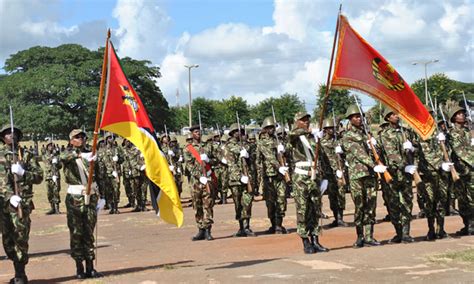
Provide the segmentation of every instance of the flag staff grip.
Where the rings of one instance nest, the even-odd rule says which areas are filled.
[[[108,60],[108,52],[109,42],[111,34],[110,29],[108,29],[107,34],[106,44],[105,46],[103,63],[102,67],[101,80],[97,107],[95,125],[93,134],[92,153],[93,157],[96,153],[97,144],[100,119],[101,119],[103,99],[104,93],[104,88],[106,77],[107,66]],[[85,198],[85,204],[89,206],[90,200],[90,195],[92,183],[92,179],[94,171],[94,159],[90,163],[89,170],[88,179]]]

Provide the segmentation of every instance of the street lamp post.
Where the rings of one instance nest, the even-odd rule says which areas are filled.
[[[437,59],[433,59],[435,60],[423,61],[418,61],[411,63],[414,65],[422,64],[424,65],[425,79],[425,104],[428,104],[428,94],[427,77],[427,65],[431,63],[435,63],[440,61]]]
[[[192,127],[192,109],[191,104],[192,106],[191,86],[191,68],[196,68],[200,66],[198,64],[194,64],[192,65],[184,65],[184,67],[188,68],[188,82],[189,100],[188,109],[189,123],[189,127]]]

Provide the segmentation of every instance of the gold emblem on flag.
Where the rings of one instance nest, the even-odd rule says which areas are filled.
[[[122,85],[120,86],[122,90],[124,95],[122,97],[123,103],[130,106],[134,112],[134,116],[135,115],[139,108],[139,106],[135,98],[132,93],[128,87],[129,86],[122,86]]]
[[[383,85],[388,89],[394,91],[402,91],[405,87],[403,79],[390,64],[383,62],[379,57],[373,59],[372,64],[373,74],[377,81]]]

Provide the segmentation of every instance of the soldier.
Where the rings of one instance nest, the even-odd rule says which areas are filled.
[[[100,199],[105,199],[106,203],[104,207],[104,210],[110,209],[109,190],[106,183],[107,169],[104,163],[105,145],[105,140],[99,140],[97,144],[97,159],[95,163],[94,172],[96,179],[98,187],[99,195]],[[72,149],[72,147],[68,147],[68,151]],[[62,153],[64,152],[66,151],[62,151]]]
[[[80,129],[74,129],[69,133],[70,142],[73,148],[62,153],[60,157],[64,167],[65,180],[68,185],[68,188],[66,197],[67,221],[70,234],[71,256],[76,261],[76,278],[78,279],[102,277],[102,275],[94,269],[93,262],[95,258],[94,245],[94,230],[97,220],[97,213],[96,208],[98,200],[95,182],[92,186],[89,205],[85,202],[85,192],[88,180],[88,166],[90,162],[96,160],[96,155],[92,156],[92,152],[86,152],[85,145],[86,134]],[[87,268],[84,274],[83,260]]]
[[[184,174],[187,180],[188,185],[189,189],[190,196],[192,197],[193,193],[193,187],[191,183],[191,175],[187,167],[187,165],[186,161],[184,161],[183,166]],[[187,134],[185,141],[186,143],[185,147],[183,147],[183,153],[184,155],[184,150],[188,145],[192,145],[193,139],[193,138],[192,134]],[[183,156],[184,158],[186,157],[184,156]]]
[[[327,181],[323,182],[320,176],[317,176],[313,165],[315,163],[319,164],[319,159],[316,163],[314,150],[318,139],[322,138],[322,132],[317,129],[311,130],[309,127],[311,116],[305,112],[298,112],[295,116],[295,126],[289,135],[289,141],[291,145],[292,155],[291,167],[294,168],[291,178],[293,185],[293,193],[296,205],[297,233],[302,239],[305,254],[312,254],[318,252],[325,252],[330,251],[319,243],[319,235],[320,229],[319,224],[319,220],[321,216],[321,191],[327,187]]]
[[[106,168],[105,186],[106,186],[108,192],[108,196],[107,198],[109,201],[111,209],[108,214],[119,214],[118,205],[120,201],[120,179],[121,171],[120,166],[123,162],[123,154],[120,148],[115,145],[115,138],[112,133],[108,133],[105,138],[105,146],[102,160],[105,168]]]
[[[329,225],[333,227],[341,226],[346,227],[347,225],[343,220],[343,212],[345,208],[345,188],[341,181],[344,174],[343,167],[344,163],[339,157],[343,152],[341,147],[335,136],[336,135],[334,121],[333,119],[325,119],[323,122],[324,135],[321,140],[321,144],[323,156],[326,160],[326,162],[329,166],[324,169],[325,174],[324,178],[328,180],[328,195],[331,209],[335,220]]]
[[[146,169],[144,158],[137,147],[132,147],[130,159],[131,174],[131,183],[136,199],[136,207],[131,212],[136,212],[149,211],[146,207],[146,200],[147,188],[149,184],[149,181],[146,175],[145,169]]]
[[[465,126],[466,122],[466,110],[461,107],[454,107],[449,114],[449,118],[453,125],[453,126],[449,131],[449,144],[452,151],[452,161],[456,169],[460,176],[459,180],[455,182],[453,190],[458,200],[458,211],[463,221],[464,227],[455,233],[460,236],[473,235],[474,233],[474,167],[474,152],[473,148],[474,144],[474,139],[469,129]]]
[[[47,183],[48,198],[51,208],[46,214],[48,215],[55,214],[60,214],[59,204],[60,202],[60,192],[61,188],[60,173],[60,169],[63,167],[59,161],[59,154],[56,150],[53,142],[49,142],[43,155],[43,162],[45,166],[45,173],[46,171],[45,179]]]
[[[189,172],[190,176],[190,183],[192,187],[192,193],[193,205],[195,212],[195,218],[198,229],[198,233],[191,239],[194,241],[207,239],[208,241],[213,240],[211,232],[213,221],[213,209],[214,201],[212,191],[212,180],[211,182],[212,171],[210,163],[211,155],[205,144],[201,142],[201,133],[199,125],[195,125],[190,128],[192,135],[192,142],[187,145],[184,151],[184,157],[186,168]]]
[[[403,242],[408,243],[415,241],[410,235],[410,223],[412,218],[413,198],[413,188],[412,190],[413,175],[416,170],[412,156],[411,161],[409,155],[413,155],[415,149],[411,141],[415,141],[414,136],[411,131],[399,125],[399,115],[391,109],[386,109],[384,113],[384,120],[389,122],[389,126],[381,133],[381,146],[384,159],[389,172],[393,179],[390,184],[386,185],[388,204],[391,221],[396,231],[396,235],[392,238],[390,242],[397,243]]]
[[[135,190],[132,186],[132,163],[131,159],[133,158],[133,153],[135,150],[133,145],[128,139],[124,139],[122,143],[122,149],[124,156],[124,160],[122,164],[123,183],[128,200],[128,203],[123,208],[131,208],[135,207],[136,196],[135,195]]]
[[[249,174],[250,182],[254,191],[254,196],[258,196],[260,195],[259,190],[259,186],[257,180],[257,174],[256,153],[257,145],[256,141],[256,137],[254,133],[250,133],[249,132],[247,141],[249,156],[248,163],[249,161]]]
[[[220,193],[221,200],[220,201],[221,204],[227,204],[227,199],[228,195],[227,194],[229,190],[229,174],[228,170],[227,161],[225,158],[225,147],[228,140],[228,136],[227,134],[223,134],[220,139],[220,145],[217,152],[218,157],[220,164],[220,165],[217,172],[218,176],[218,189]]]
[[[379,164],[374,167],[374,162],[371,156],[367,138],[364,132],[363,127],[362,115],[356,105],[350,105],[347,110],[345,116],[349,120],[350,124],[341,141],[343,150],[346,155],[346,161],[348,165],[349,181],[350,189],[355,208],[354,221],[356,227],[357,239],[353,246],[357,248],[363,247],[365,243],[370,246],[376,246],[381,244],[373,237],[377,199],[376,182],[374,172],[383,173],[387,168]],[[376,144],[376,140],[372,137],[369,143]]]
[[[176,136],[172,136],[170,139],[167,155],[168,160],[169,158],[168,164],[169,162],[170,169],[174,176],[175,181],[178,190],[179,196],[181,196],[182,190],[182,183],[183,183],[182,179],[183,171],[182,167],[183,159],[183,154],[182,149],[180,149]]]
[[[278,144],[275,135],[275,122],[273,117],[266,117],[262,124],[262,130],[259,141],[257,143],[256,156],[257,180],[263,182],[263,193],[267,208],[267,215],[271,223],[271,227],[265,232],[269,234],[286,234],[287,232],[282,223],[287,209],[286,188],[283,178],[288,172],[289,168],[285,165],[281,165],[278,159],[278,155],[283,155],[286,149],[282,143]]]
[[[390,221],[389,207],[388,205],[389,201],[387,195],[389,190],[386,188],[388,184],[379,179],[377,184],[382,193],[382,198],[384,202],[387,212],[386,216],[382,219],[383,221],[388,222]],[[388,122],[385,121],[379,125],[379,129],[377,133],[377,138],[378,136],[379,141],[381,141],[381,133],[389,126]]]
[[[25,271],[25,267],[29,260],[28,251],[28,243],[31,224],[30,214],[34,208],[33,201],[33,184],[40,184],[43,179],[43,172],[34,154],[28,150],[24,150],[19,146],[19,142],[23,136],[21,130],[15,127],[12,134],[10,125],[5,125],[0,131],[0,137],[5,146],[3,154],[0,158],[0,163],[2,178],[2,186],[0,189],[0,194],[4,199],[2,208],[3,222],[4,222],[2,234],[4,250],[9,259],[13,261],[15,272],[15,276],[10,281],[10,283],[27,283],[28,279]],[[16,158],[17,162],[13,163]]]

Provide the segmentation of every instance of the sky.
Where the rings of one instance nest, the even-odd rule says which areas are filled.
[[[453,79],[465,82],[474,82],[474,31],[473,0],[355,0],[349,1],[313,0],[89,0],[0,0],[0,66],[4,66],[5,61],[11,54],[39,45],[52,47],[68,43],[77,43],[93,50],[104,45],[107,27],[112,30],[112,40],[119,56],[148,60],[161,69],[162,76],[157,82],[170,106],[188,104],[188,70],[184,65],[200,64],[198,68],[191,68],[192,96],[218,100],[228,98],[233,95],[242,97],[251,105],[270,97],[278,97],[284,93],[297,94],[309,111],[315,107],[317,87],[326,82],[338,9],[342,2],[342,11],[356,31],[387,59],[409,84],[424,77],[424,66],[411,63],[439,59],[438,63],[427,64],[428,77],[434,73],[444,73]],[[366,108],[376,102],[364,97],[363,103]]]

